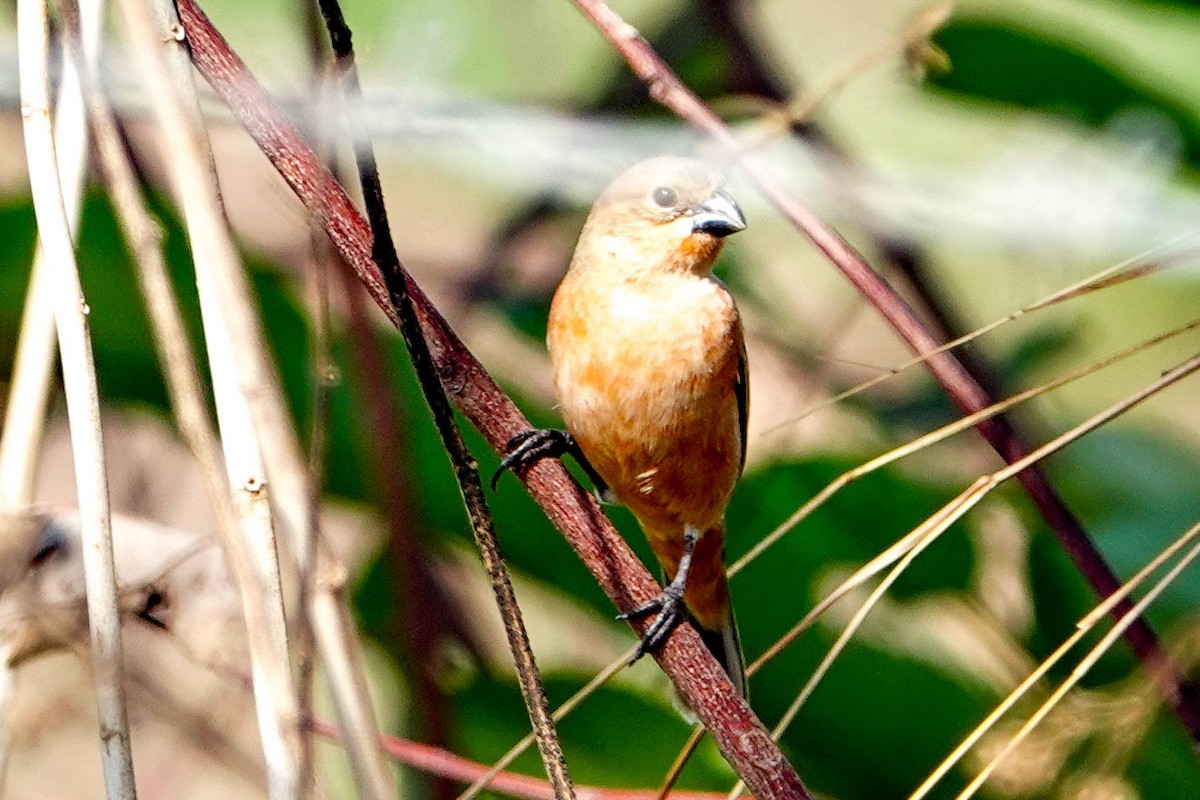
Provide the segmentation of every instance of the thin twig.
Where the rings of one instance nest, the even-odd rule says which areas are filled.
[[[770,169],[751,156],[738,162],[768,200],[830,260],[917,354],[927,355],[941,345],[897,292],[871,267],[853,247],[776,180]],[[600,0],[573,0],[646,84],[651,97],[706,134],[733,155],[740,151],[740,142],[728,126],[687,87],[635,29]],[[1084,577],[1099,595],[1106,598],[1120,586],[1119,581],[1080,524],[1038,467],[1023,471],[1017,478]],[[1167,700],[1195,743],[1200,743],[1200,696],[1167,657],[1148,623],[1139,619],[1126,631],[1131,648],[1148,667],[1162,696]],[[941,351],[924,362],[946,393],[963,412],[969,415],[992,404],[985,390],[953,354]],[[1029,452],[1007,419],[1000,417],[981,420],[976,428],[1007,463],[1015,463]],[[1113,608],[1113,616],[1119,618],[1131,608],[1128,603]]]
[[[382,310],[397,322],[392,305],[372,258],[370,230],[342,188],[305,143],[192,0],[177,2],[195,64],[311,213],[315,215]],[[745,701],[732,690],[729,680],[690,625],[683,625],[654,656],[692,710],[712,732],[720,750],[760,799],[809,797],[797,775]],[[560,463],[549,461],[534,465],[521,477],[527,488],[593,574],[602,589],[622,609],[657,596],[658,585],[602,513],[590,494],[574,481]],[[454,334],[418,286],[408,277],[408,288],[442,382],[456,406],[497,452],[530,424]],[[639,634],[647,623],[638,620],[632,625]]]
[[[1165,373],[1138,391],[1098,413],[1039,447],[1021,459],[995,472],[983,476],[903,538],[912,541],[912,545],[883,581],[872,591],[864,603],[855,613],[826,655],[815,669],[771,733],[777,740],[794,719],[800,708],[812,693],[869,613],[912,561],[952,524],[963,516],[994,489],[1023,470],[1115,419],[1151,397],[1200,370],[1200,354]],[[1102,614],[1111,611],[1111,605],[1121,601],[1110,597],[1101,604]],[[1114,629],[1118,634],[1133,620],[1121,617]],[[731,793],[730,798],[735,798],[742,788],[740,781]],[[1157,665],[1147,664],[1146,669],[1155,669]]]
[[[436,667],[447,642],[460,643],[473,658],[481,656],[461,604],[436,580],[431,559],[416,531],[414,491],[419,485],[419,468],[404,457],[409,452],[407,414],[383,351],[383,342],[368,312],[368,303],[353,273],[348,269],[319,225],[311,225],[326,269],[337,272],[347,304],[348,335],[359,384],[357,395],[366,407],[368,428],[372,431],[368,446],[371,467],[367,469],[370,486],[387,523],[387,564],[394,572],[399,612],[390,617],[386,638],[398,643],[412,690],[409,719],[423,741],[438,746],[448,746],[452,739],[447,694]],[[320,71],[320,108],[331,108],[333,79],[326,66],[329,48],[323,17],[316,3],[304,0],[306,37],[315,69]],[[455,787],[446,779],[435,778],[430,789],[433,800],[453,798]],[[312,124],[318,138],[334,135],[327,112]],[[330,169],[336,173],[331,142],[317,142]],[[429,614],[430,608],[440,609],[440,613]]]
[[[389,755],[400,762],[426,772],[465,782],[491,772],[486,766],[461,757],[444,749],[385,735],[382,742]],[[555,795],[551,786],[546,781],[513,772],[500,772],[492,776],[491,789],[495,792],[526,800],[555,800]],[[654,800],[654,790],[625,789],[593,786],[579,786],[579,795],[587,800]],[[310,720],[309,726],[321,736],[337,742],[340,738],[339,732],[332,726],[320,720]],[[682,792],[674,795],[677,800],[720,800],[725,794],[709,792]]]
[[[729,567],[730,577],[737,574],[836,493],[857,479],[976,425],[980,420],[997,415],[1037,397],[1118,363],[1151,347],[1200,328],[1200,319],[1189,322],[1041,384],[1019,392],[1001,401],[945,425],[884,453],[841,474],[806,502]]]
[[[0,510],[13,510],[25,507],[31,500],[38,453],[44,428],[47,400],[53,376],[57,342],[53,312],[53,290],[48,278],[40,235],[36,245],[13,367],[13,371],[0,439]],[[88,131],[79,84],[79,70],[73,62],[64,65],[53,119],[55,152],[62,181],[62,201],[74,242],[78,238],[84,179],[88,161]],[[81,21],[84,57],[93,67],[99,58],[104,0],[83,0]]]
[[[1200,557],[1200,543],[1197,543],[1158,581],[1147,592],[1132,608],[1128,615],[1118,620],[1114,625],[1074,668],[1070,674],[957,797],[956,800],[968,800],[975,795],[996,768],[1087,673],[1113,645],[1125,630],[1169,587],[1174,583],[1180,574]],[[1200,524],[1190,529],[1177,543],[1190,542],[1200,533]],[[1082,623],[1094,625],[1100,615],[1093,612]],[[1112,613],[1107,608],[1101,613]]]
[[[83,296],[62,195],[50,115],[47,8],[41,0],[20,0],[17,9],[21,106],[30,184],[39,231],[55,289],[55,319],[59,338],[81,521],[82,550],[94,679],[97,695],[103,770],[108,800],[132,800],[136,795],[125,694],[121,676],[122,649],[107,481],[101,430],[98,390],[87,322],[87,305]]]
[[[851,482],[973,425],[975,415],[971,415],[931,432],[843,473],[828,484],[729,569],[731,576],[736,575],[766,549]],[[751,676],[790,645],[823,614],[847,594],[907,554],[919,541],[919,530],[906,535],[865,564],[843,581],[747,667],[747,677]],[[1181,334],[1200,327],[1199,319],[1118,352],[1047,383],[1024,391],[978,413],[980,415],[999,412],[1116,363]]]
[[[413,521],[419,514],[413,491],[417,484],[417,467],[402,456],[412,451],[408,446],[408,409],[403,405],[383,351],[381,336],[370,319],[368,302],[356,278],[334,253],[347,309],[348,332],[358,386],[357,393],[366,407],[368,428],[373,432],[369,446],[371,487],[387,522],[387,552],[399,596],[398,611],[389,625],[388,635],[401,644],[413,695],[411,721],[419,726],[422,740],[437,746],[448,746],[451,740],[446,693],[435,667],[447,641],[458,640],[472,657],[480,659],[480,649],[474,641],[466,613],[458,599],[446,591],[436,579],[431,558],[417,535]],[[443,789],[453,795],[452,788],[434,784],[434,797],[443,797]],[[427,613],[430,608],[440,609],[438,614]]]
[[[572,711],[585,699],[623,668],[637,651],[636,644],[601,670],[587,683],[554,711],[553,718],[557,723]],[[473,783],[458,796],[457,800],[471,800],[490,785],[495,778],[533,743],[534,737],[531,732],[524,737],[502,756],[485,772],[475,779]]]
[[[502,618],[522,694],[535,733],[541,757],[556,798],[565,800],[576,797],[534,656],[507,568],[500,553],[492,519],[476,464],[462,438],[417,317],[399,258],[392,241],[376,159],[370,141],[358,132],[362,126],[353,123],[355,153],[373,242],[372,254],[387,286],[389,297],[399,317],[399,328],[419,383],[452,466]],[[361,94],[351,35],[337,0],[318,0],[330,37],[338,70],[352,107],[359,107]]]
[[[57,339],[54,318],[54,288],[45,262],[44,249],[39,237],[21,321],[0,440],[0,510],[18,510],[32,500],[34,478],[44,430],[46,410],[54,373]]]
[[[687,764],[696,751],[705,733],[705,729],[700,726],[696,726],[681,749],[676,758],[668,769],[657,791],[655,800],[664,800],[671,795],[675,785]]]
[[[1155,572],[1173,558],[1200,534],[1200,525],[1192,527],[1127,581],[1118,592],[1103,601],[1077,623],[1071,635],[996,706],[930,774],[909,796],[909,800],[922,800],[963,756],[993,727],[995,723],[1023,697],[1080,641],[1108,614],[1109,607],[1123,597],[1128,597]]]
[[[885,370],[873,377],[810,406],[798,414],[767,429],[764,433],[769,433],[802,420],[824,409],[865,391],[927,361],[934,354],[956,349],[1032,313],[1056,304],[1085,296],[1090,293],[1104,290],[1158,271],[1190,262],[1200,251],[1194,248],[1179,250],[1156,257],[1152,257],[1200,234],[1200,230],[1193,229],[1171,241],[1157,245],[1123,260],[1065,288],[1056,291],[941,345],[933,351],[909,359]]]
[[[57,335],[54,317],[54,295],[40,235],[35,250],[20,326],[0,440],[0,513],[18,512],[32,501],[34,479],[45,426],[46,412],[57,359]],[[62,201],[73,239],[77,241],[84,183],[88,160],[88,131],[80,89],[79,70],[73,62],[64,65],[54,116],[54,147],[62,182]],[[81,22],[84,57],[90,65],[99,60],[104,0],[85,0]],[[9,715],[0,707],[0,791],[4,785],[9,755]],[[3,666],[4,705],[11,699],[11,670]]]
[[[310,298],[313,327],[312,365],[310,369],[312,384],[312,406],[308,461],[311,486],[321,487],[329,441],[329,415],[335,381],[331,337],[330,283],[331,263],[337,256],[319,226],[310,223],[306,273],[311,287]],[[330,165],[334,163],[332,121],[323,113],[330,80],[324,65],[325,57],[318,11],[310,0],[299,0],[309,60],[309,85],[317,101],[307,123],[323,156]],[[316,666],[316,641],[309,609],[315,586],[315,558],[302,565],[298,576],[297,633],[295,637],[297,689],[300,720],[312,717]],[[311,797],[315,786],[315,756],[312,732],[305,726],[301,732],[301,779],[305,798]],[[308,541],[304,551],[311,553],[319,546],[315,538],[319,530],[320,494],[315,490],[309,497]]]

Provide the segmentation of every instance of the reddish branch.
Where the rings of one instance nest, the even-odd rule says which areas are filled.
[[[777,181],[772,173],[757,160],[743,157],[741,166],[778,210],[816,245],[896,331],[914,352],[927,357],[925,365],[947,394],[965,414],[975,413],[994,402],[951,351],[933,353],[942,343],[935,338],[899,294],[845,240]],[[652,98],[735,154],[741,149],[733,131],[692,92],[681,81],[641,35],[600,0],[573,0],[645,83]],[[1107,597],[1122,585],[1069,509],[1037,465],[1019,473],[1016,477],[1085,578],[1099,595]],[[1165,698],[1195,741],[1200,743],[1200,697],[1163,652],[1151,627],[1141,618],[1127,629],[1126,638]],[[999,416],[983,420],[975,427],[1008,464],[1023,458],[1029,452],[1006,418]],[[1131,610],[1127,600],[1115,606],[1111,614],[1118,620]]]
[[[418,770],[463,783],[471,783],[488,772],[491,768],[456,755],[444,749],[389,736],[381,736],[383,750],[397,761]],[[554,800],[554,793],[548,782],[533,777],[511,772],[500,772],[489,785],[492,791],[527,800]],[[658,793],[654,790],[640,790],[579,786],[577,792],[580,800],[653,800]],[[340,733],[334,725],[321,720],[309,720],[308,727],[316,734],[334,741],[340,741]],[[682,791],[671,793],[672,800],[721,800],[727,793],[695,792]]]
[[[373,260],[370,230],[346,193],[192,0],[178,0],[178,8],[194,64],[217,92],[328,235],[374,299],[395,324],[398,320]],[[758,798],[809,798],[798,776],[746,702],[733,691],[726,676],[690,626],[682,626],[655,657],[687,703],[707,727],[724,755]],[[659,587],[594,502],[558,462],[544,461],[530,468],[523,477],[527,488],[619,609],[643,603],[658,594]],[[440,377],[451,400],[497,451],[530,424],[453,332],[416,283],[405,274],[407,286]],[[632,624],[639,636],[646,623],[638,620]]]

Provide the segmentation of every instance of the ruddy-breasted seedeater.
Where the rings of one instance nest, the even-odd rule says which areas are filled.
[[[558,400],[568,432],[532,431],[515,438],[501,468],[517,467],[544,455],[575,452],[602,496],[628,507],[637,518],[665,574],[667,585],[656,600],[623,614],[622,618],[658,613],[643,637],[638,656],[660,645],[687,614],[740,693],[745,693],[744,668],[727,589],[724,553],[724,512],[745,461],[748,394],[746,354],[740,316],[728,288],[710,273],[725,236],[745,229],[744,217],[715,172],[697,161],[667,156],[642,162],[618,176],[596,201],[582,231],[569,268],[554,297],[549,316],[547,339]]]

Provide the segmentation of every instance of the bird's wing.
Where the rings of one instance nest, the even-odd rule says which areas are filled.
[[[734,389],[737,403],[741,450],[739,470],[739,476],[744,468],[746,462],[749,403],[748,361],[745,342],[743,333],[739,324],[737,331],[738,361],[734,385]]]

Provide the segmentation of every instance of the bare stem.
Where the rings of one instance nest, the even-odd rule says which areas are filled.
[[[341,721],[348,734],[348,752],[361,796],[378,800],[394,795],[392,778],[378,748],[376,727],[358,654],[356,638],[345,614],[341,592],[345,572],[324,549],[314,546],[320,540],[311,511],[315,490],[270,359],[248,285],[223,214],[204,137],[194,113],[187,111],[181,89],[195,97],[188,80],[186,88],[175,81],[164,48],[177,48],[184,37],[172,11],[166,24],[155,24],[138,0],[121,0],[129,18],[139,31],[133,42],[151,49],[146,76],[156,94],[156,108],[182,191],[181,196],[199,266],[203,262],[212,267],[209,286],[217,297],[220,314],[218,324],[226,329],[228,341],[236,343],[229,362],[239,391],[244,397],[274,495],[275,522],[288,546],[278,548],[278,553],[289,553],[298,572],[313,569],[316,583],[309,609],[321,659],[340,668],[329,670],[330,684]],[[276,753],[294,768],[300,761],[298,703],[295,687],[288,674],[288,684],[272,688],[276,706],[290,715],[286,753]]]
[[[14,363],[10,394],[5,408],[4,425],[0,435],[0,509],[19,509],[30,502],[56,353],[56,334],[53,313],[53,294],[48,277],[44,250],[39,236],[36,246]],[[84,181],[88,160],[88,131],[80,89],[79,67],[72,62],[65,64],[54,115],[54,137],[55,151],[62,180],[62,199],[74,242],[78,235]],[[81,22],[84,58],[90,65],[99,59],[101,22],[104,6],[103,0],[85,0]]]
[[[55,289],[54,312],[60,345],[80,512],[83,561],[94,680],[96,685],[104,779],[109,800],[131,800],[136,794],[124,687],[121,678],[122,648],[107,480],[101,432],[99,398],[87,320],[88,310],[82,292],[61,187],[50,115],[48,68],[48,28],[45,4],[39,0],[20,0],[17,9],[21,103],[27,161],[35,211],[49,273]]]
[[[131,33],[130,42],[135,58],[148,83],[155,111],[172,164],[175,193],[182,205],[192,245],[201,300],[201,306],[229,487],[238,523],[237,532],[229,532],[227,553],[241,593],[251,652],[257,714],[267,772],[268,793],[273,800],[292,800],[300,795],[298,702],[292,678],[278,565],[265,471],[246,401],[238,383],[235,340],[225,322],[229,309],[217,289],[218,276],[236,256],[228,240],[207,158],[202,153],[197,109],[188,107],[181,87],[191,76],[169,62],[149,6],[140,0],[121,0],[122,13]],[[188,411],[176,385],[173,399],[182,420]],[[155,302],[152,317],[161,326],[163,309]],[[144,248],[139,251],[144,263],[149,253]],[[202,423],[187,417],[189,425]]]

